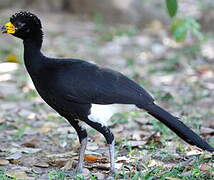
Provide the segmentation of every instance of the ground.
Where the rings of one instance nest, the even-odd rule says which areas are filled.
[[[67,15],[49,14],[40,14],[43,24],[45,33],[43,51],[47,56],[68,57],[73,57],[95,62],[100,65],[112,68],[123,73],[139,83],[152,94],[158,104],[177,116],[190,127],[214,146],[214,102],[214,50],[212,45],[214,41],[213,36],[206,34],[206,40],[199,42],[193,37],[189,37],[185,42],[177,43],[173,40],[169,32],[169,27],[163,25],[159,22],[152,22],[144,30],[126,26],[116,26],[104,25],[101,18],[97,16],[92,22]],[[72,171],[76,164],[79,145],[75,131],[65,120],[44,103],[35,90],[24,67],[23,60],[23,49],[22,42],[14,37],[1,35],[0,54],[0,137],[0,179],[14,179],[39,180],[70,179],[63,171]],[[183,179],[214,179],[214,159],[212,154],[203,151],[187,144],[180,139],[166,127],[143,111],[129,111],[114,115],[108,124],[116,136],[116,165],[118,172],[114,179],[168,179],[172,180]],[[76,176],[74,179],[104,179],[108,173],[108,153],[104,138],[93,129],[88,128],[89,136],[84,174]],[[1,17],[6,20],[7,15],[5,11]]]

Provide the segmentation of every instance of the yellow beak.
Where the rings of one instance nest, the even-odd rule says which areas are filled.
[[[3,26],[1,30],[2,30],[2,33],[14,34],[16,31],[16,29],[14,25],[10,22],[7,23]]]

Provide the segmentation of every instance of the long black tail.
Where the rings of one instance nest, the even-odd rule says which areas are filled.
[[[144,109],[151,115],[162,122],[163,123],[174,132],[181,138],[188,143],[192,145],[195,145],[200,148],[204,150],[210,151],[214,152],[214,148],[212,147],[204,140],[195,133],[176,117],[175,117],[157,105],[155,104],[151,104],[146,106],[144,105],[137,105],[137,107]]]

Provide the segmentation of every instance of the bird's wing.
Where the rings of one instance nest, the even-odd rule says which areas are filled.
[[[138,104],[138,102],[142,103],[143,100],[145,103],[153,101],[153,98],[141,87],[133,81],[129,79],[125,76],[118,72],[108,69],[99,67],[93,64],[84,61],[80,61],[77,63],[70,63],[68,62],[63,65],[58,65],[57,73],[58,85],[60,91],[62,96],[69,101],[72,101],[80,103],[108,104],[118,103],[119,104]]]

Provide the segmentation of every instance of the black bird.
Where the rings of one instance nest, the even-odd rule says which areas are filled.
[[[177,118],[154,103],[154,100],[147,91],[136,83],[120,73],[107,68],[103,68],[85,61],[77,59],[64,59],[50,58],[43,55],[41,51],[43,36],[42,26],[38,17],[29,12],[20,12],[15,14],[10,18],[10,22],[6,23],[2,28],[2,32],[10,34],[23,40],[24,48],[24,62],[28,72],[34,84],[36,89],[45,102],[55,110],[62,116],[67,119],[77,132],[81,146],[80,147],[79,160],[75,171],[82,171],[84,155],[87,143],[87,134],[86,130],[82,124],[84,122],[104,135],[109,147],[110,159],[110,171],[115,173],[114,152],[114,135],[104,123],[93,114],[93,109],[94,105],[99,105],[105,108],[105,105],[116,104],[131,104],[145,110],[151,115],[163,123],[185,141],[191,145],[195,145],[203,150],[214,151],[214,148],[209,145],[206,141],[201,138],[190,129]]]

